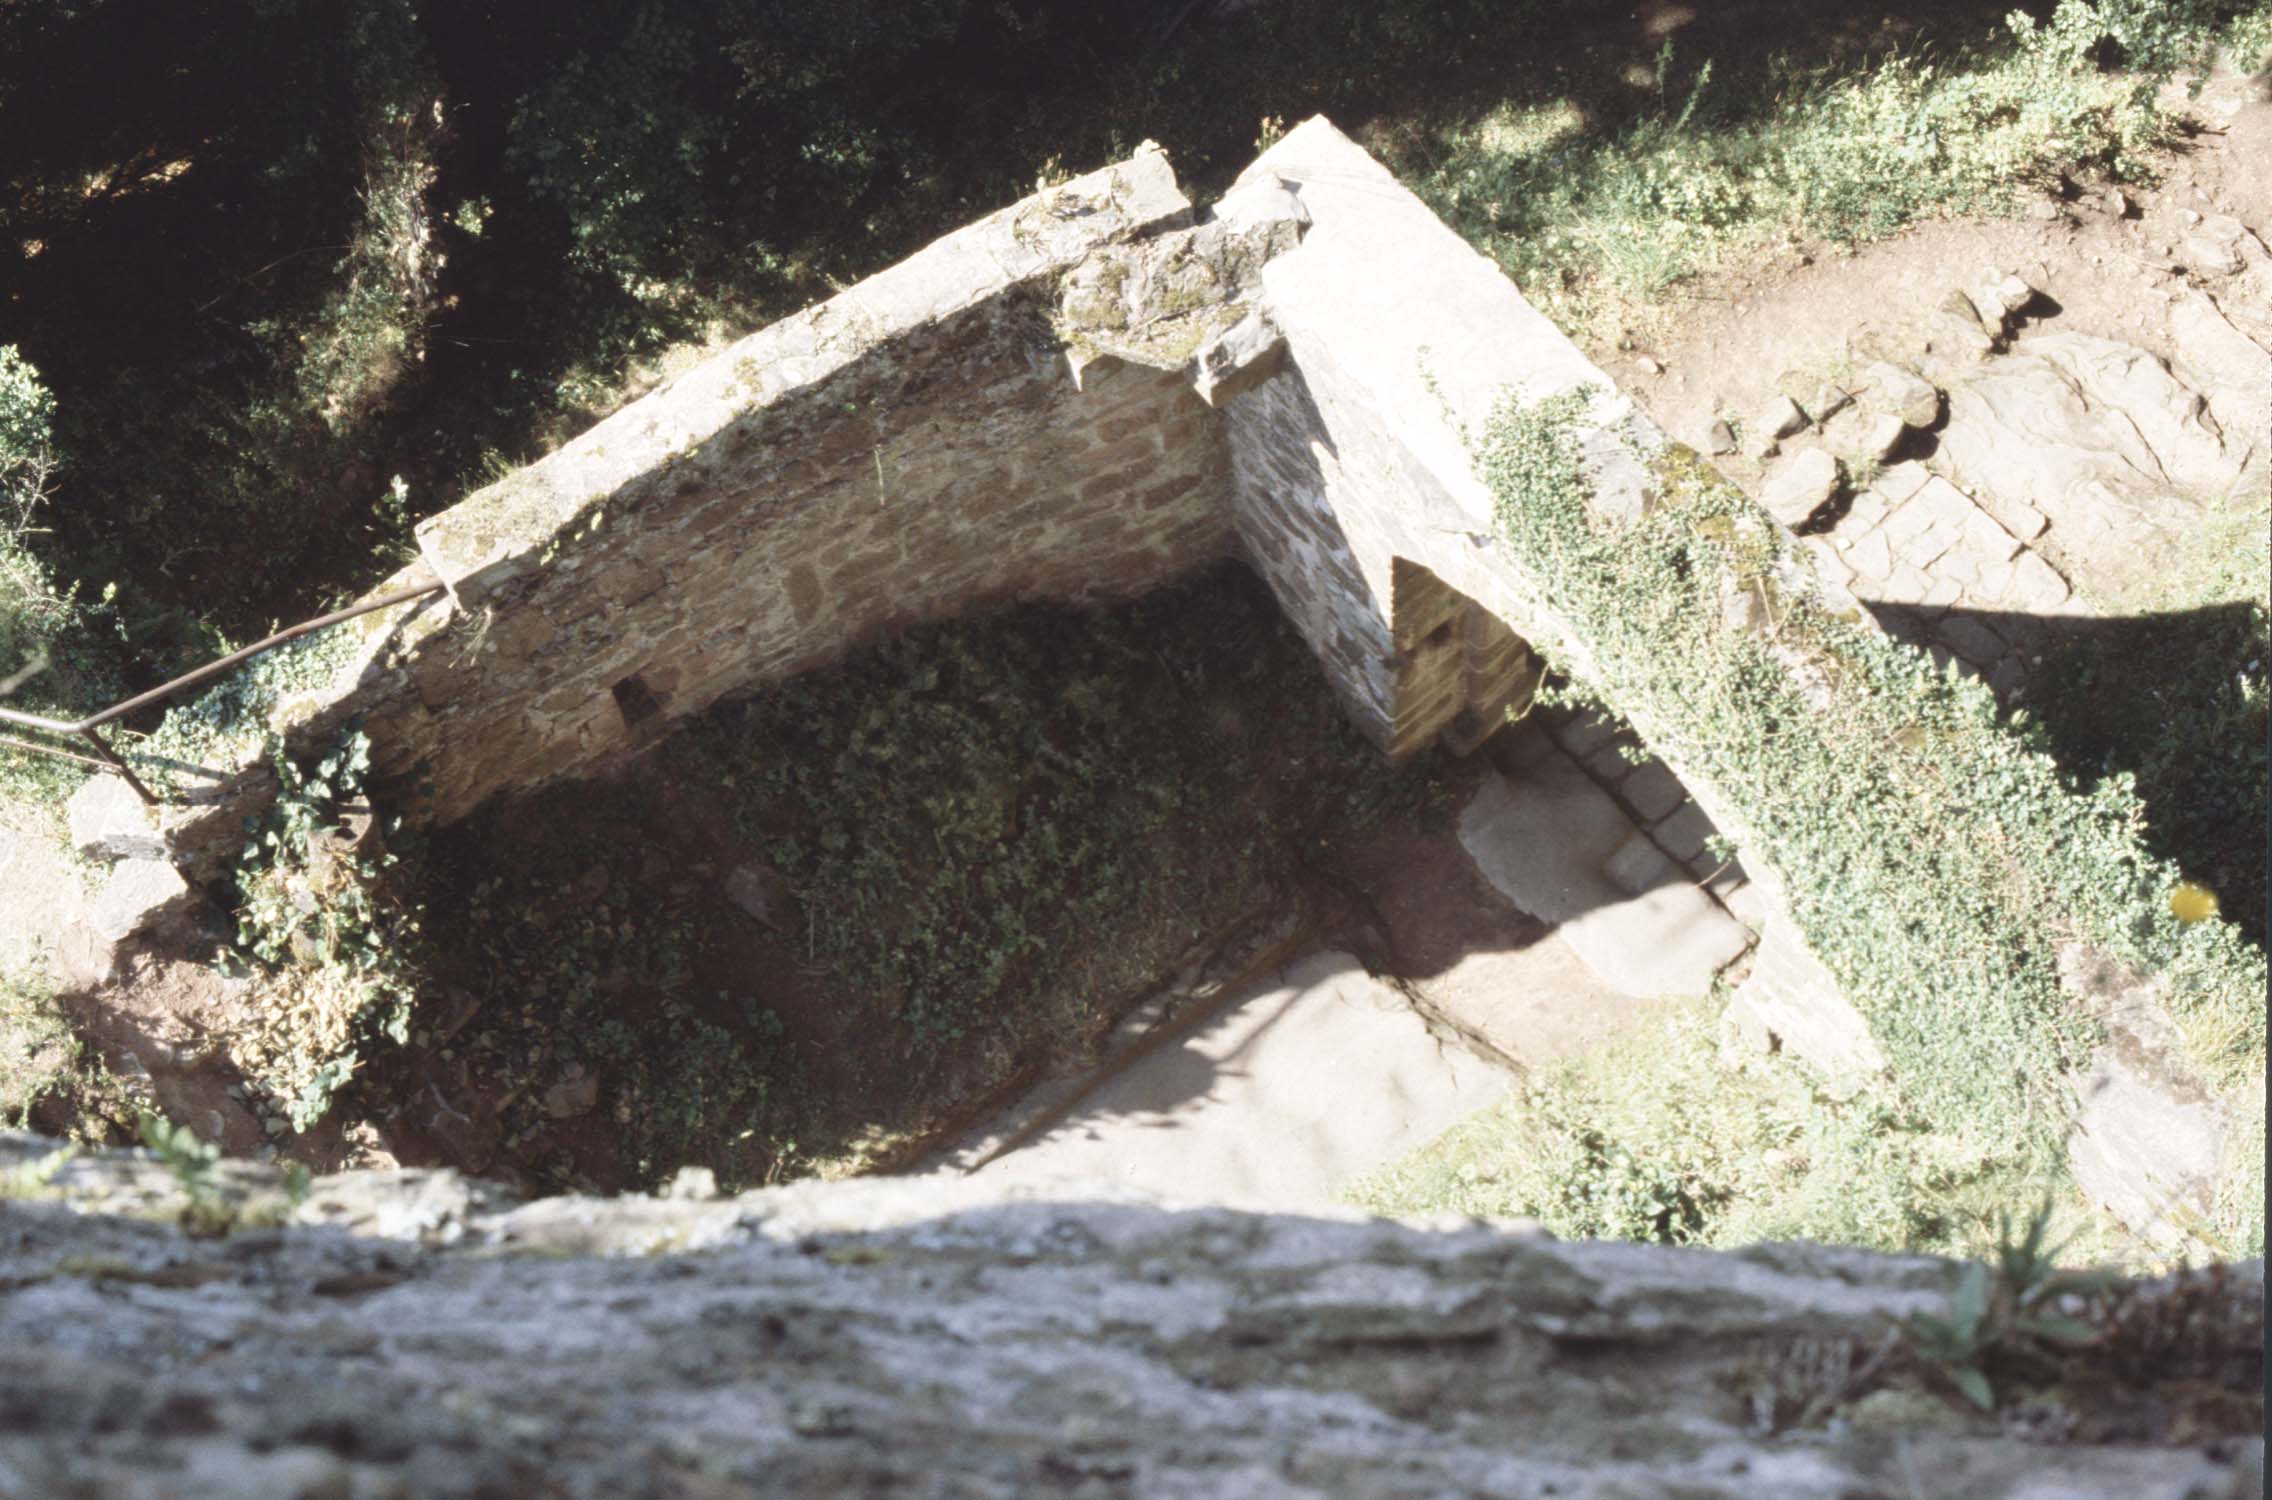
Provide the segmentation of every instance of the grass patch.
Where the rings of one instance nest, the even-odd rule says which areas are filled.
[[[1535,1219],[1556,1235],[1730,1248],[1756,1242],[1794,1240],[1959,1254],[1979,1253],[1992,1246],[1999,1214],[2062,1187],[2024,1143],[2008,1134],[1939,1130],[1922,1116],[1874,1095],[1834,1098],[1801,1066],[1776,1056],[1748,1056],[1722,1047],[1718,999],[1670,1005],[1601,1049],[1541,1071],[1502,1102],[1349,1189],[1348,1201],[1372,1212],[1401,1216],[1441,1213]],[[2070,1188],[2060,1218],[2068,1228],[2103,1227]],[[2118,1246],[2103,1237],[2083,1249],[2110,1258]]]
[[[141,1112],[150,1102],[147,1086],[115,1076],[82,1040],[56,1002],[54,986],[37,965],[0,973],[0,1129],[23,1129],[93,1145],[112,1144],[129,1139]]]
[[[2188,541],[2189,565],[2167,580],[2149,612],[2076,637],[2050,653],[2030,684],[2029,699],[2060,762],[2089,786],[2118,775],[2133,780],[2147,808],[2144,836],[2147,846],[2215,894],[2217,909],[2259,947],[2266,939],[2267,905],[2265,829],[2272,824],[2272,765],[2267,758],[2269,677],[2272,673],[2272,513],[2261,508],[2217,517]]]
[[[2111,57],[2154,71],[2189,61],[2237,6],[2062,2],[2045,23],[2013,11],[2004,34],[1985,44],[1896,52],[1859,65],[1819,66],[1777,58],[1737,79],[1714,78],[1716,57],[1682,69],[1669,42],[1657,60],[1652,100],[1636,114],[1630,97],[1612,92],[1508,104],[1441,135],[1433,163],[1411,177],[1415,189],[1454,227],[1504,267],[1530,300],[1568,329],[1607,337],[1683,279],[1817,238],[1847,245],[1888,235],[1924,217],[2008,209],[2018,195],[2073,171],[2133,180],[2149,174],[2147,151],[2172,130],[2153,100],[2155,77],[2101,67]],[[2253,4],[2228,33],[2245,46],[2266,9]]]

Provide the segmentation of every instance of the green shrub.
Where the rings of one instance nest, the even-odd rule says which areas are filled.
[[[235,1060],[257,1092],[279,1105],[294,1131],[306,1131],[325,1115],[374,1046],[407,1042],[409,1012],[416,995],[417,914],[395,899],[382,876],[395,857],[343,843],[342,818],[375,816],[358,802],[368,764],[368,743],[360,733],[351,733],[311,768],[303,769],[276,748],[271,757],[279,778],[279,794],[264,823],[252,829],[236,870],[236,959],[248,966],[260,997],[260,1020],[251,1034],[236,1039]],[[363,836],[376,845],[376,828]]]
[[[58,463],[52,443],[53,399],[35,370],[13,346],[0,345],[0,705],[72,719],[102,706],[116,686],[112,651],[101,632],[109,601],[89,604],[74,586],[60,585],[34,546],[46,534],[42,515]],[[82,775],[68,763],[0,745],[0,795],[57,800],[79,785]],[[0,725],[0,734],[45,744],[51,738]]]

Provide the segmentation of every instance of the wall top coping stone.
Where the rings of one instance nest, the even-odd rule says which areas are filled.
[[[1128,160],[1042,191],[963,228],[828,300],[757,331],[604,420],[552,453],[417,525],[421,552],[460,606],[474,606],[540,565],[548,549],[581,526],[595,530],[607,523],[606,506],[620,490],[700,450],[740,417],[821,383],[887,339],[990,300],[1025,281],[1064,273],[1100,246],[1191,221],[1192,209],[1163,150],[1149,142]]]
[[[1645,416],[1547,317],[1528,304],[1498,266],[1466,243],[1386,169],[1321,115],[1303,122],[1255,160],[1235,182],[1233,196],[1275,182],[1298,195],[1311,223],[1300,247],[1270,261],[1262,271],[1265,300],[1305,367],[1323,360],[1339,380],[1362,385],[1381,420],[1454,499],[1462,514],[1446,521],[1487,533],[1493,504],[1468,455],[1464,435],[1480,436],[1499,402],[1512,391],[1528,403],[1584,385],[1602,391],[1588,419],[1595,432],[1585,444],[1595,485],[1612,509],[1627,509],[1647,483],[1646,473],[1613,436],[1651,452],[1663,440]]]

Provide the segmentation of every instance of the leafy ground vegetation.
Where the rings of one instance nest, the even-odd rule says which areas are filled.
[[[1784,55],[1744,69],[1719,56],[1678,57],[1669,41],[1656,58],[1639,108],[1574,93],[1547,101],[1511,100],[1475,121],[1442,131],[1428,165],[1407,172],[1438,212],[1505,267],[1531,300],[1570,328],[1606,334],[1635,317],[1666,314],[1665,292],[1696,273],[1816,239],[1845,244],[1882,237],[1928,215],[2007,211],[2019,194],[2083,171],[2129,180],[2152,174],[2149,147],[2168,141],[2174,125],[2155,100],[2158,83],[2221,40],[2237,63],[2272,55],[2272,7],[2121,0],[2062,0],[2048,15],[2016,9],[1985,37],[1963,33],[1884,51],[1862,66]]]
[[[1252,577],[1231,566],[1108,612],[1029,607],[994,619],[920,629],[706,716],[610,787],[569,786],[485,812],[434,837],[404,895],[426,911],[428,982],[410,1019],[412,1046],[385,1060],[359,1107],[408,1100],[404,1115],[551,1183],[644,1184],[693,1163],[736,1185],[873,1163],[992,1100],[1046,1062],[1077,1054],[1166,970],[1267,910],[1299,905],[1334,846],[1388,812],[1410,819],[1432,805],[1426,769],[1392,772],[1344,721],[1310,655]]]

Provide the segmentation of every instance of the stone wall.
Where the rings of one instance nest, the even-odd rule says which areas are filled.
[[[448,598],[364,621],[359,648],[331,686],[290,712],[320,727],[363,714],[377,764],[410,816],[447,822],[502,789],[525,789],[638,749],[729,692],[825,665],[862,641],[911,624],[1030,599],[1111,600],[1138,595],[1232,550],[1221,427],[1184,374],[1096,356],[1075,371],[1059,335],[1061,284],[1090,257],[1184,231],[1193,213],[1155,149],[994,214],[818,306],[748,337],[550,454],[416,528],[424,563],[397,581],[440,580]]]
[[[1610,1243],[1561,1243],[1518,1223],[1412,1226],[1156,1203],[1106,1183],[1007,1190],[980,1179],[810,1183],[719,1200],[690,1172],[660,1198],[555,1198],[527,1204],[448,1172],[360,1173],[322,1180],[291,1210],[273,1171],[226,1163],[206,1191],[202,1237],[173,1226],[185,1199],[166,1169],[139,1152],[53,1160],[54,1143],[0,1134],[0,1497],[49,1500],[472,1500],[477,1497],[961,1496],[1426,1496],[1835,1500],[1931,1494],[1990,1500],[2238,1500],[2261,1487],[2262,1276],[2245,1267],[2159,1322],[2149,1312],[2170,1287],[2140,1287],[2132,1320],[2151,1367],[2106,1350],[2077,1358],[2062,1388],[2029,1402],[2007,1382],[2005,1420],[1972,1417],[1946,1380],[1887,1345],[1888,1319],[1947,1312],[1959,1273],[1951,1263],[1794,1245],[1719,1254]]]
[[[1535,640],[1589,677],[1589,642],[1554,616],[1551,581],[1528,577],[1501,541],[1467,442],[1510,396],[1528,403],[1583,386],[1598,391],[1577,434],[1595,512],[1619,520],[1646,506],[1663,435],[1511,283],[1328,121],[1314,118],[1271,147],[1202,219],[1155,151],[1004,209],[816,308],[755,334],[531,466],[418,527],[423,562],[404,576],[439,579],[447,596],[359,621],[338,674],[277,712],[308,744],[362,714],[394,807],[417,819],[452,820],[498,792],[525,789],[631,754],[727,694],[824,665],[864,640],[914,623],[1031,598],[1107,599],[1138,594],[1236,549],[1266,578],[1356,721],[1393,757],[1442,739],[1472,747],[1536,686]],[[1873,1071],[1881,1057],[1787,918],[1776,869],[1749,849],[1770,969],[1737,1020],[1836,1074]],[[265,792],[255,735],[235,772],[169,820],[175,859],[208,874]],[[1745,827],[1637,704],[1618,704],[1719,831],[1749,850]],[[1837,585],[1794,571],[1787,590],[1831,594]],[[113,880],[170,872],[143,858]]]
[[[1529,402],[1582,385],[1603,390],[1586,443],[1598,505],[1615,512],[1641,504],[1649,480],[1644,460],[1663,440],[1636,408],[1489,262],[1466,245],[1385,169],[1320,118],[1291,131],[1243,174],[1231,197],[1275,188],[1298,197],[1308,223],[1302,243],[1262,267],[1260,306],[1288,346],[1281,371],[1225,408],[1241,545],[1320,657],[1355,720],[1393,755],[1410,755],[1463,717],[1474,724],[1521,700],[1537,672],[1522,639],[1551,635],[1583,662],[1583,645],[1556,625],[1540,591],[1494,541],[1490,499],[1471,462],[1465,441],[1511,393]]]
[[[1186,379],[1111,360],[1088,367],[1076,387],[1052,329],[1058,278],[1102,246],[1189,220],[1164,158],[1153,152],[987,218],[806,313],[753,335],[548,457],[418,527],[421,550],[474,626],[409,664],[407,687],[371,715],[370,734],[388,772],[428,766],[432,818],[456,817],[499,788],[533,786],[650,741],[729,691],[823,666],[863,640],[914,623],[1031,598],[1108,599],[1134,596],[1229,551],[1220,434]]]

